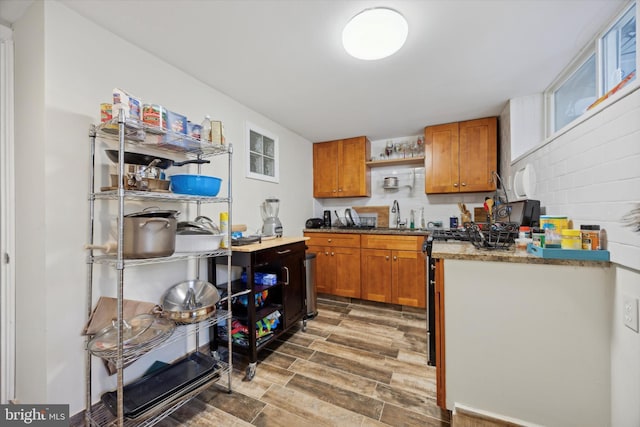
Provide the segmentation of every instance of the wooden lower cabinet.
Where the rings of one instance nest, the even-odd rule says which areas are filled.
[[[309,237],[307,244],[307,253],[316,253],[315,284],[317,292],[346,297],[361,298],[360,283],[360,235],[356,234],[324,233],[305,233],[305,237]]]
[[[372,235],[361,235],[361,262],[360,267],[362,299],[377,301],[423,308],[426,308],[426,280],[425,259],[421,249],[424,236]]]
[[[305,233],[305,237],[311,238],[307,242],[307,253],[316,253],[316,267],[315,284],[317,292],[346,297],[359,298],[367,300],[422,308],[426,308],[426,273],[425,258],[422,252],[423,236],[412,236],[369,234],[326,233]]]
[[[361,298],[359,269],[360,257],[360,250],[353,248],[332,247],[308,246],[307,253],[316,253],[316,270],[315,283],[317,292],[347,297]]]
[[[418,307],[425,307],[426,296],[425,263],[422,253],[407,251],[372,249],[361,249],[361,291],[362,299]]]

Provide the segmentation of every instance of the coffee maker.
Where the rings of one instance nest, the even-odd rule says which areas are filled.
[[[261,212],[263,220],[262,233],[265,236],[276,236],[281,237],[283,233],[283,227],[278,217],[279,209],[279,199],[273,198],[268,198],[261,204]]]

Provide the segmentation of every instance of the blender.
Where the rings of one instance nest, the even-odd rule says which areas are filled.
[[[265,236],[275,236],[282,237],[283,227],[278,217],[279,207],[279,199],[273,198],[268,198],[261,204],[261,211],[263,220],[262,235]]]

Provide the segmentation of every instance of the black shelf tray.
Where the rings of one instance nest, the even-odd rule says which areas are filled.
[[[190,392],[190,385],[197,384],[198,380],[210,374],[219,367],[217,361],[211,357],[201,353],[196,352],[176,362],[158,370],[131,383],[123,388],[123,413],[125,417],[134,419],[146,412],[154,406],[162,402],[171,395],[178,395]],[[113,415],[117,417],[117,390],[104,393],[101,397],[102,402]]]

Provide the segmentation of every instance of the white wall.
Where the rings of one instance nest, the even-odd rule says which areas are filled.
[[[608,236],[608,245],[615,270],[613,307],[602,307],[613,312],[610,346],[611,352],[611,425],[615,427],[630,427],[640,425],[640,412],[636,403],[640,400],[640,366],[637,362],[640,350],[640,335],[624,326],[622,322],[622,294],[640,298],[640,233],[635,233],[621,222],[622,217],[640,202],[640,92],[637,88],[628,95],[612,104],[605,105],[582,122],[558,136],[549,139],[538,149],[526,155],[512,165],[508,164],[509,155],[502,157],[502,170],[515,171],[529,163],[534,169],[536,177],[534,198],[540,199],[548,214],[567,215],[573,219],[576,228],[581,224],[600,224]]]
[[[603,427],[608,425],[610,417],[609,361],[610,353],[607,344],[611,326],[612,270],[609,266],[584,267],[580,266],[527,264],[446,259],[444,264],[445,286],[445,340],[447,407],[451,409],[458,404],[488,412],[496,416],[512,418],[536,425],[552,427]]]
[[[16,26],[16,100],[17,240],[18,336],[17,398],[26,403],[69,403],[72,415],[84,408],[84,344],[80,332],[86,320],[86,254],[82,248],[87,240],[88,219],[89,125],[99,120],[99,103],[110,101],[112,89],[119,86],[148,101],[161,104],[198,122],[207,114],[224,121],[227,140],[234,145],[233,172],[234,223],[246,223],[253,232],[261,223],[258,205],[267,195],[281,198],[281,218],[287,235],[300,235],[305,221],[312,213],[311,143],[135,46],[98,27],[56,1],[35,2]],[[247,120],[277,135],[280,141],[281,165],[279,184],[246,179],[244,175],[244,128]],[[126,270],[125,298],[145,298],[156,303],[161,292],[178,281],[186,279],[186,265],[165,265]],[[114,273],[109,267],[95,267],[97,291],[115,295]],[[113,387],[114,377],[107,378],[100,364],[96,360],[94,399],[99,391]],[[112,218],[115,205],[100,201],[96,206],[99,218]],[[204,174],[217,175],[226,165],[218,160],[202,169]],[[104,185],[109,168],[106,164],[99,169],[97,186]],[[127,370],[131,377],[147,368],[152,359]],[[221,205],[203,207],[204,213],[216,218]],[[97,238],[105,238],[107,227],[100,227]]]

